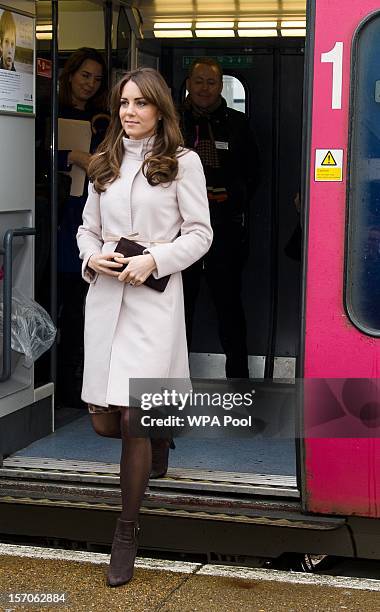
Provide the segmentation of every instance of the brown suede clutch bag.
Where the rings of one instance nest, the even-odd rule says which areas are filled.
[[[130,257],[144,254],[146,247],[139,244],[126,238],[121,237],[115,249],[115,252],[120,253],[126,257]],[[162,292],[164,291],[167,285],[170,278],[170,274],[159,279],[154,278],[152,274],[145,280],[144,284],[149,287],[157,291]],[[122,271],[128,264],[119,270]]]

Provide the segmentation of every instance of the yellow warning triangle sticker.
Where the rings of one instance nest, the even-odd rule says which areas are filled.
[[[328,151],[326,155],[321,163],[322,166],[336,166],[337,164],[331,152],[332,151]]]

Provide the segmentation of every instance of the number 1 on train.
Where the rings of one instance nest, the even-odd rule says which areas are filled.
[[[343,42],[336,42],[335,46],[328,52],[321,54],[321,63],[327,63],[331,62],[333,64],[332,87],[332,92],[331,105],[332,109],[342,109],[342,79],[343,57]]]

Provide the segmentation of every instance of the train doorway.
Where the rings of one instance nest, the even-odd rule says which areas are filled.
[[[244,303],[248,326],[248,342],[251,376],[271,382],[273,378],[293,381],[296,371],[300,329],[300,245],[295,239],[293,251],[289,246],[299,226],[299,212],[295,203],[300,192],[304,45],[304,12],[299,10],[299,36],[281,36],[282,18],[278,17],[271,34],[241,38],[237,37],[238,17],[234,21],[233,36],[201,38],[154,37],[154,18],[146,2],[133,9],[122,3],[94,1],[84,2],[37,2],[38,28],[48,27],[57,8],[61,26],[57,57],[54,61],[54,38],[39,38],[37,53],[41,60],[53,61],[51,74],[40,74],[37,78],[37,133],[41,134],[46,127],[46,110],[51,108],[51,78],[56,78],[66,59],[77,47],[90,46],[104,52],[110,72],[110,81],[115,81],[122,70],[145,64],[158,68],[169,83],[176,103],[181,106],[185,93],[185,82],[189,64],[195,57],[211,55],[219,58],[226,78],[226,93],[231,103],[245,111],[256,134],[260,150],[260,164],[251,171],[260,175],[259,186],[252,198],[249,221],[249,256],[244,272]],[[270,439],[258,434],[251,439],[207,442],[203,440],[181,440],[171,457],[170,480],[152,483],[152,490],[171,492],[186,489],[196,496],[202,489],[219,495],[226,491],[243,494],[283,496],[298,499],[295,438]],[[91,471],[97,472],[99,484],[117,472],[120,441],[97,438],[91,429],[86,410],[67,405],[56,396],[55,433],[5,451],[7,466],[20,470],[44,470],[48,479],[58,469],[63,474],[77,474],[79,482]],[[203,285],[197,311],[191,357],[192,374],[196,377],[224,378],[224,360],[217,332],[213,307],[205,285]],[[49,214],[51,175],[46,174],[44,165],[37,159],[37,177],[47,179],[47,190],[38,193],[36,215],[42,228],[54,233]],[[36,297],[49,309],[51,286],[48,282],[50,262],[46,264],[46,251],[40,252],[45,245],[43,236],[37,244],[38,255],[44,258],[45,276],[41,275],[42,265],[38,263]],[[47,356],[36,368],[38,385],[50,384],[50,371]],[[62,327],[59,331],[58,343],[66,332]],[[110,23],[114,24],[113,36],[109,36]],[[102,466],[102,457],[107,457],[107,467]]]
[[[244,304],[248,327],[247,337],[251,377],[269,380],[276,378],[294,379],[299,351],[300,313],[301,237],[298,202],[301,180],[302,109],[303,94],[304,37],[264,38],[245,40],[228,37],[203,39],[171,38],[155,37],[161,24],[154,24],[154,17],[148,18],[143,12],[146,37],[137,42],[136,65],[159,66],[171,88],[178,109],[183,105],[186,89],[185,84],[191,62],[198,57],[210,56],[218,59],[223,68],[225,81],[224,94],[229,100],[229,105],[238,104],[243,108],[257,137],[260,150],[259,167],[252,166],[251,173],[260,175],[258,190],[252,194],[249,219],[249,257],[244,270]],[[191,369],[193,377],[224,377],[224,357],[218,334],[215,309],[204,281],[197,307],[190,357]],[[296,478],[296,457],[294,440],[260,440],[258,435],[256,450],[247,445],[242,454],[235,452],[236,446],[225,442],[225,469],[243,469],[243,464],[252,460],[251,467],[266,474],[280,472],[287,477]],[[208,446],[209,464],[204,457],[202,441],[192,445],[195,457],[199,457],[199,465],[220,465],[220,447],[217,441]],[[234,456],[239,458],[235,464],[230,459]],[[276,464],[273,460],[276,455],[280,461]],[[237,90],[234,96],[232,82]]]
[[[239,88],[235,100],[242,106],[242,100],[252,128],[257,136],[260,153],[259,163],[250,171],[258,176],[258,188],[252,195],[249,213],[249,256],[244,273],[244,303],[248,327],[248,352],[250,356],[250,372],[252,377],[294,377],[299,341],[300,242],[293,241],[294,251],[290,248],[300,219],[295,202],[300,190],[304,41],[284,39],[280,41],[250,41],[249,45],[242,47],[241,42],[227,39],[222,41],[169,41],[161,42],[162,71],[172,87],[173,94],[179,107],[183,102],[184,86],[190,63],[195,57],[210,56],[220,59],[226,79],[234,79]],[[224,375],[222,352],[217,332],[215,311],[204,286],[195,324],[196,328],[192,347],[194,372]]]

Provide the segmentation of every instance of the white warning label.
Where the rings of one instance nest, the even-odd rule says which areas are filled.
[[[341,182],[343,179],[343,149],[316,149],[315,162],[315,181],[321,182],[330,181],[334,181]]]

